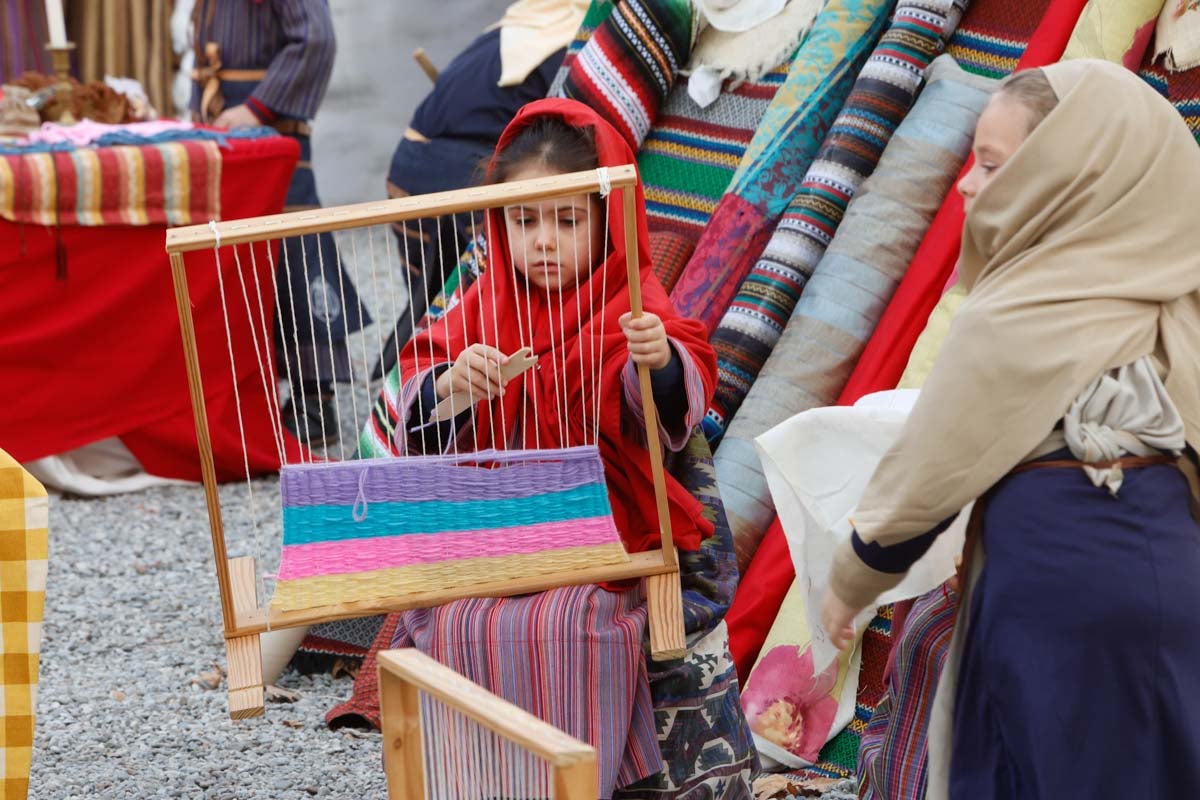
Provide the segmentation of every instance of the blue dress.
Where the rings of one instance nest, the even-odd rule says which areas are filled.
[[[1200,627],[1200,527],[1191,514],[1187,481],[1173,464],[1126,469],[1124,483],[1115,499],[1076,468],[1039,469],[1008,476],[990,491],[982,526],[986,563],[973,589],[956,697],[949,794],[957,800],[1083,798],[1200,798],[1200,712]]]

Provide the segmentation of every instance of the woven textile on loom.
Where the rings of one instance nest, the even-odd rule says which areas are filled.
[[[449,587],[629,561],[613,521],[600,453],[594,445],[550,451],[477,452],[458,456],[417,457],[284,466],[280,478],[283,512],[283,553],[272,606],[294,609],[399,596]]]
[[[220,196],[221,154],[215,141],[184,141],[143,146],[117,146],[0,156],[0,217],[13,222],[50,226],[58,224],[90,226],[113,225],[186,225],[220,218]]]
[[[626,0],[613,9],[561,73],[551,90],[551,95],[575,99],[595,109],[617,128],[636,151],[645,138],[674,82],[677,72],[687,60],[697,31],[698,17],[689,0]]]
[[[727,190],[718,204],[670,298],[681,314],[704,322],[711,334],[742,280],[758,258],[780,215],[799,188],[800,180],[811,164],[886,23],[893,0],[830,0],[814,21],[813,28],[793,58],[788,77],[767,110]]]
[[[704,424],[706,434],[713,443],[719,441],[771,353],[859,183],[874,167],[894,130],[911,105],[927,65],[940,50],[945,36],[953,29],[962,5],[945,0],[938,2],[900,2],[891,25],[868,60],[830,134],[767,245],[762,257],[742,282],[711,340],[718,354],[719,384]]]
[[[966,71],[991,78],[1001,78],[1013,72],[1051,0],[973,0],[957,31],[950,41],[946,50]]]

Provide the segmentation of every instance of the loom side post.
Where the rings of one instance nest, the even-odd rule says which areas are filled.
[[[201,469],[207,504],[224,628],[227,634],[236,629],[236,616],[231,585],[218,486],[216,478],[199,362],[187,277],[182,253],[172,251],[169,255],[185,356],[185,363],[195,424]]]
[[[393,668],[390,659],[380,657],[377,663],[384,765],[389,800],[425,800],[424,756],[420,715],[420,702],[418,685],[405,680]]]
[[[564,800],[594,800],[599,782],[597,761],[592,759],[578,762],[574,764],[554,768],[554,797]]]
[[[244,719],[263,715],[265,708],[260,634],[226,636],[227,660],[227,677],[229,712],[232,719]],[[241,612],[258,608],[255,566],[253,557],[239,557],[228,561],[231,578],[235,611]]]
[[[646,577],[648,617],[652,658],[658,662],[680,658],[686,653],[686,638],[683,620],[681,580],[678,571],[678,557],[673,542],[662,450],[658,435],[658,416],[654,402],[649,369],[645,364],[638,364],[638,374],[646,432],[647,448],[650,456],[664,564],[672,568],[670,572]],[[643,315],[636,221],[636,185],[622,189],[626,259],[631,310],[634,319]]]

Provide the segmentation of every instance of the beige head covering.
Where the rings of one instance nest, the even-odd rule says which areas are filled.
[[[1039,445],[1081,391],[1103,372],[1151,355],[1184,422],[1188,443],[1200,448],[1200,227],[1191,208],[1200,179],[1200,149],[1175,109],[1138,78],[1120,66],[1098,60],[1077,60],[1043,68],[1060,102],[976,196],[964,225],[959,275],[969,292],[900,439],[881,461],[852,520],[862,540],[888,545],[922,534],[980,496]],[[871,571],[846,548],[839,556],[832,581],[836,593],[847,603],[864,606],[900,577]]]
[[[501,75],[497,85],[504,87],[519,85],[552,54],[569,44],[578,31],[588,7],[588,0],[518,0],[508,6],[502,19],[490,28],[501,28],[500,41]]]

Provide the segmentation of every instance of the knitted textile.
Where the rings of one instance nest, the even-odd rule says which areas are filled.
[[[671,297],[680,314],[705,322],[710,331],[715,328],[739,284],[760,255],[780,214],[799,188],[799,180],[808,169],[887,20],[893,0],[832,0],[821,12],[793,60],[787,81],[781,88],[760,123],[726,194],[722,197]]]
[[[926,68],[956,23],[962,4],[948,0],[917,2],[902,0],[890,27],[867,62],[831,132],[757,264],[741,284],[711,341],[718,354],[719,384],[704,424],[710,442],[719,441],[779,338],[806,283],[811,276],[858,185],[873,170],[893,131],[909,110]]]
[[[551,89],[551,95],[579,100],[599,112],[637,149],[645,138],[663,102],[673,86],[677,72],[687,61],[697,32],[698,18],[689,0],[624,0],[600,23],[586,44],[582,46]]]
[[[946,50],[966,70],[989,78],[1001,78],[1015,71],[1019,60],[1051,1],[1049,0],[973,0],[956,33],[951,39]]]
[[[637,156],[644,189],[650,232],[669,231],[694,244],[698,240],[733,176],[767,108],[787,77],[787,62],[756,81],[735,85],[727,81],[717,101],[702,109],[688,96],[686,84],[679,83],[672,91]]]
[[[1200,66],[1181,72],[1169,72],[1163,66],[1150,62],[1150,51],[1148,51],[1138,75],[1175,106],[1196,138],[1200,143]]]

